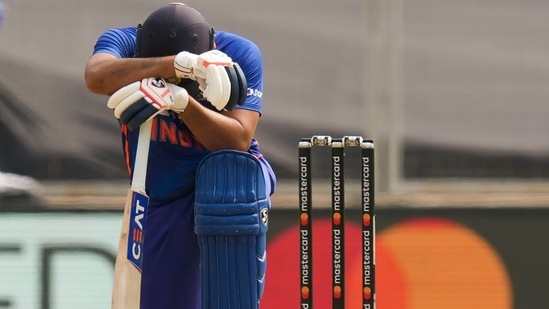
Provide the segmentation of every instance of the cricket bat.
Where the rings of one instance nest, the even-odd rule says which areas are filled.
[[[141,270],[143,257],[144,230],[149,199],[145,191],[145,185],[152,125],[152,120],[147,120],[140,128],[132,182],[131,186],[127,193],[116,261],[115,264],[114,281],[112,297],[112,309],[140,309],[141,274]]]

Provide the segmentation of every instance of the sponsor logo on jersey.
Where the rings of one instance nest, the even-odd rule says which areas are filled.
[[[260,98],[262,98],[263,94],[260,90],[249,88],[247,88],[247,96],[254,96]]]

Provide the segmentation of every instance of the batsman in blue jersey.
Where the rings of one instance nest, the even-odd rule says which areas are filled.
[[[152,119],[152,130],[146,181],[146,191],[150,198],[145,229],[141,292],[141,309],[213,308],[258,308],[264,285],[268,212],[276,181],[273,171],[261,152],[254,136],[261,114],[263,89],[262,56],[258,47],[246,38],[227,32],[214,31],[199,12],[185,4],[173,3],[155,10],[140,26],[109,29],[100,36],[86,65],[85,80],[90,91],[109,96],[108,107],[112,109],[121,126],[123,149],[128,170],[131,178],[140,124]],[[164,91],[160,97],[149,91],[143,85],[155,85]]]

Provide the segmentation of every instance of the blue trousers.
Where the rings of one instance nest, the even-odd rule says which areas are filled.
[[[184,197],[160,207],[149,207],[144,243],[141,297],[141,309],[200,309],[200,279],[199,264],[200,260],[197,236],[194,232],[194,192]]]

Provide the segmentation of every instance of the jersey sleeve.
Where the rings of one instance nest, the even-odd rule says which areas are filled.
[[[238,63],[246,77],[248,86],[246,102],[241,106],[234,107],[236,108],[248,109],[261,113],[263,90],[263,63],[261,51],[257,45],[251,41],[247,39],[237,35],[221,31],[223,32],[216,32],[216,48],[231,57],[234,62]]]
[[[116,28],[110,29],[104,32],[98,39],[95,45],[93,54],[102,53],[108,53],[113,55],[118,58],[131,58],[135,56],[136,35],[137,29],[134,27],[129,27],[125,28]]]

